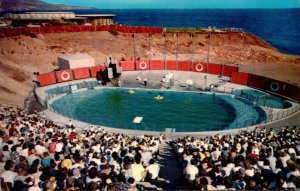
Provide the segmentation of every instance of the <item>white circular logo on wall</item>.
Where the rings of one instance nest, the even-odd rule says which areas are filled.
[[[66,81],[70,79],[70,74],[68,72],[64,71],[62,71],[61,75],[61,79],[64,81]]]
[[[139,63],[139,68],[143,70],[147,68],[147,63],[143,61]]]
[[[195,70],[199,72],[203,71],[203,67],[204,69],[203,64],[200,63],[195,66]]]
[[[278,82],[274,81],[270,84],[270,88],[273,92],[277,92],[280,88],[280,86]]]

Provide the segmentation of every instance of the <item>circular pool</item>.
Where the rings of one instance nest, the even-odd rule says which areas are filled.
[[[157,131],[165,131],[166,128],[171,128],[178,132],[195,132],[233,129],[253,125],[265,120],[265,112],[259,107],[255,107],[251,104],[241,99],[237,99],[230,95],[224,94],[203,93],[195,92],[184,92],[155,90],[133,89],[134,93],[129,95],[127,88],[102,88],[83,91],[64,95],[50,103],[50,108],[55,112],[77,120],[97,125],[118,128],[138,130]],[[133,123],[134,117],[143,117],[141,123]],[[164,97],[161,101],[154,100],[157,95]]]

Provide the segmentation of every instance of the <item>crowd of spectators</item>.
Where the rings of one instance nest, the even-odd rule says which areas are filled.
[[[101,190],[110,191],[137,190],[140,182],[157,180],[160,172],[160,166],[157,162],[161,142],[166,141],[162,137],[146,136],[131,136],[120,134],[107,133],[99,127],[91,126],[87,129],[79,131],[71,123],[66,126],[58,125],[46,119],[38,113],[29,114],[24,110],[11,107],[0,107],[0,181],[2,190],[38,191],[43,190],[49,191],[56,190]],[[216,135],[212,137],[201,138],[193,137],[185,137],[172,141],[177,158],[182,166],[183,179],[192,190],[273,190],[300,189],[300,130],[295,127],[285,127],[276,131],[272,129],[256,129],[252,131],[246,131],[233,135]]]
[[[202,190],[281,190],[292,189],[290,190],[300,189],[300,129],[295,127],[285,127],[277,131],[256,128],[254,131],[245,131],[235,135],[216,135],[213,137],[202,138],[188,137],[180,138],[174,141],[174,146],[183,170],[183,180],[187,182],[191,189]]]
[[[116,134],[108,133],[98,127],[92,126],[86,130],[78,131],[73,126],[71,122],[68,126],[60,126],[52,122],[45,119],[38,113],[29,114],[24,110],[11,107],[0,107],[0,172],[1,190],[10,190],[35,191],[44,190],[48,191],[55,190],[114,190],[118,191],[127,190],[137,190],[137,183],[144,181],[151,181],[157,179],[160,170],[160,166],[157,162],[157,158],[159,154],[159,147],[164,138],[149,136],[129,136],[121,134]]]

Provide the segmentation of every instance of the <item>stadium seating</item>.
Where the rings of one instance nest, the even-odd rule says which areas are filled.
[[[91,126],[81,130],[75,128],[71,120],[68,125],[59,125],[46,119],[41,112],[30,114],[21,109],[5,106],[0,106],[0,169],[1,189],[6,190],[96,190],[137,190],[139,183],[157,181],[161,166],[156,162],[157,156],[164,157],[159,153],[160,145],[166,140],[161,136],[132,136],[109,133],[99,127]],[[173,146],[178,164],[182,171],[182,184],[193,190],[280,190],[300,188],[300,131],[295,127],[286,127],[278,129],[256,129],[252,131],[244,131],[234,135],[216,135],[212,137],[200,138],[189,136],[168,141]]]

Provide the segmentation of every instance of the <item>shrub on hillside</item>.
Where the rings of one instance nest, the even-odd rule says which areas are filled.
[[[118,31],[112,30],[107,31],[112,35],[114,36],[118,36],[119,35]]]

